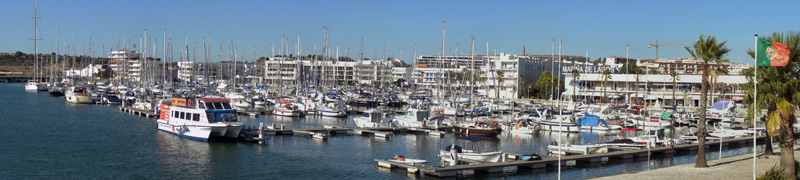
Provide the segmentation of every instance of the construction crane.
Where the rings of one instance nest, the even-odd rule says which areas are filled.
[[[648,44],[647,46],[648,48],[653,47],[657,48],[656,49],[656,56],[655,60],[658,60],[659,52],[659,46],[667,46],[684,45],[689,45],[694,43],[675,43],[663,44],[659,44],[657,39],[655,44]]]

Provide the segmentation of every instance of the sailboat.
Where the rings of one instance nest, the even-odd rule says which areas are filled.
[[[41,83],[37,80],[37,76],[39,72],[38,53],[38,18],[38,1],[36,1],[35,4],[34,18],[34,22],[35,26],[34,31],[35,36],[34,37],[34,71],[32,75],[32,79],[27,82],[25,86],[25,90],[28,91],[46,91],[47,89],[46,84],[42,83]]]

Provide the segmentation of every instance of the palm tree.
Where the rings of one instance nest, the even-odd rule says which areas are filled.
[[[605,82],[610,79],[611,79],[610,74],[611,76],[611,71],[607,69],[604,69],[601,75],[603,78],[603,80],[601,84],[602,90],[602,94],[600,100],[600,107],[602,107],[603,99],[606,95],[605,90],[606,92]]]
[[[573,77],[573,95],[576,99],[577,98],[577,94],[575,93],[575,89],[576,87],[574,86],[578,85],[577,79],[578,81],[580,74],[580,73],[577,69],[573,69],[571,72],[571,74]],[[572,100],[575,101],[575,99]]]
[[[499,70],[497,70],[495,71],[496,75],[496,83],[495,87],[496,91],[496,99],[499,99],[499,92],[502,85],[501,85],[503,81],[502,79],[504,76],[503,72]]]
[[[676,96],[676,91],[677,87],[676,82],[680,79],[679,75],[676,71],[672,71],[670,75],[672,77],[673,83],[673,94],[672,92],[673,98],[673,106],[675,106],[677,105]],[[677,109],[676,110],[677,112]]]
[[[755,67],[761,70],[756,78],[758,84],[757,88],[758,98],[754,100],[751,95],[753,95],[753,91],[749,91],[745,99],[751,103],[756,102],[755,106],[751,106],[748,113],[753,113],[754,108],[763,109],[767,109],[766,120],[767,135],[773,141],[779,142],[781,147],[781,161],[780,165],[783,169],[785,177],[793,179],[796,175],[795,168],[793,148],[794,142],[794,132],[792,126],[797,119],[794,115],[797,106],[800,102],[800,94],[797,90],[800,86],[800,72],[794,70],[800,67],[800,48],[800,33],[794,32],[785,33],[777,32],[769,36],[765,37],[765,39],[784,44],[790,49],[789,62],[786,66],[780,67]],[[750,117],[760,117],[756,114],[749,114]],[[753,57],[754,53],[748,50],[748,54]]]
[[[517,91],[519,91],[515,93],[523,94],[522,93],[522,89],[523,91],[522,87],[526,82],[524,75],[520,74],[519,75],[517,81]],[[518,96],[520,96],[519,94]]]
[[[701,84],[701,92],[700,117],[698,124],[698,148],[697,161],[696,159],[695,167],[708,167],[705,155],[705,144],[706,122],[706,115],[707,99],[709,82],[708,75],[709,71],[708,64],[710,62],[715,62],[731,50],[725,46],[727,41],[718,43],[715,36],[709,36],[701,35],[698,41],[694,45],[693,47],[684,47],[695,59],[699,58],[703,60]]]

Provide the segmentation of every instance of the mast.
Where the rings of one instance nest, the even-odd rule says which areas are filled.
[[[57,63],[59,58],[58,52],[59,54],[59,49],[60,25],[60,20],[58,20],[57,23],[57,30],[56,43],[56,47],[55,58],[54,63]],[[51,84],[54,85],[55,85],[56,77],[55,79],[56,72],[53,68],[54,64],[51,64]]]
[[[442,90],[442,86],[443,82],[441,78],[442,72],[443,67],[444,69],[443,62],[443,57],[445,54],[445,21],[442,21],[442,26],[441,45],[441,54],[439,58],[439,64],[438,62],[439,69],[439,73],[436,75],[438,80],[439,85],[438,87],[439,95],[439,99],[442,99],[443,94]]]
[[[416,55],[417,43],[414,43],[414,50],[412,58],[411,75],[409,76],[410,78],[410,82],[413,82],[411,83],[416,84],[414,77],[415,70],[416,66]],[[413,87],[416,88],[416,86]]]
[[[34,14],[34,39],[32,39],[34,42],[34,71],[32,77],[32,79],[37,80],[38,71],[39,66],[38,59],[38,20],[38,1],[39,0],[35,1]],[[38,89],[38,85],[37,83],[37,87]]]
[[[475,39],[476,38],[472,37],[471,48],[470,56],[471,62],[471,67],[472,69],[470,77],[471,77],[470,90],[470,106],[471,110],[470,111],[470,116],[474,111],[474,99],[475,75],[475,62],[474,58],[475,50]]]

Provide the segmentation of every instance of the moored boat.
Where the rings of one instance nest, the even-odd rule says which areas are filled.
[[[172,98],[170,102],[162,102],[160,106],[161,111],[159,119],[157,121],[159,130],[194,140],[205,141],[212,137],[237,138],[244,125],[238,121],[236,110],[232,109],[230,105],[230,100],[226,99],[196,98],[197,99]]]

